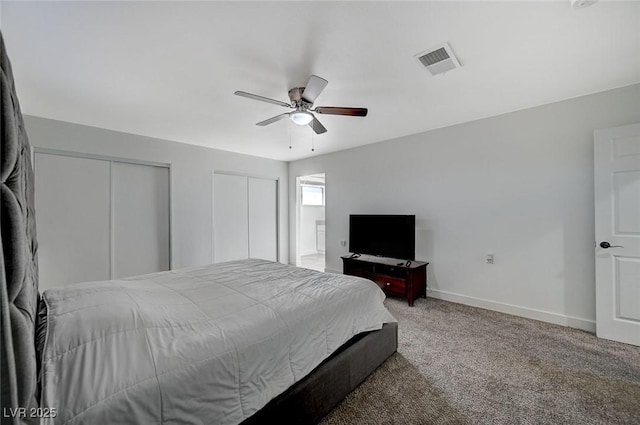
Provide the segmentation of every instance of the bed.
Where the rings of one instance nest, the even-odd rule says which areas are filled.
[[[384,296],[375,283],[359,278],[321,273],[260,260],[243,260],[110,281],[79,284],[38,293],[37,248],[30,150],[5,48],[0,33],[2,76],[2,114],[0,172],[2,254],[0,258],[1,343],[0,361],[2,424],[37,423],[55,424],[136,423],[174,423],[249,424],[281,422],[302,424],[316,422],[397,349],[397,325],[382,304]]]
[[[43,297],[47,312],[42,351],[42,408],[57,407],[57,418],[44,423],[69,424],[124,423],[136,424],[193,423],[238,424],[252,416],[270,401],[307,375],[346,342],[361,333],[381,329],[383,324],[395,321],[382,304],[385,295],[369,280],[318,272],[263,260],[239,260],[229,262],[104,282],[83,283],[45,291]]]

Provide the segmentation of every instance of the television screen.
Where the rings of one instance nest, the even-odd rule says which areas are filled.
[[[350,215],[349,240],[349,251],[353,253],[364,254],[411,260],[415,260],[415,215]]]

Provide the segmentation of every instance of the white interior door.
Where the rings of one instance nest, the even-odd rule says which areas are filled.
[[[595,224],[596,246],[596,326],[598,336],[604,338],[636,345],[640,345],[640,124],[595,131]]]
[[[112,162],[113,262],[113,279],[169,270],[169,228],[170,205],[169,194],[169,169],[165,167],[126,163]]]
[[[106,161],[40,153],[36,153],[34,162],[35,176],[35,205],[39,248],[38,255],[40,282],[41,290],[73,283],[110,279],[110,163]]]
[[[274,261],[278,261],[277,230],[277,181],[275,180],[249,177],[248,180],[248,202],[249,208],[248,215],[249,237],[249,257]]]
[[[214,254],[214,259],[216,263],[241,259],[249,258],[248,207],[248,190],[247,177],[243,176],[215,173],[214,178]]]

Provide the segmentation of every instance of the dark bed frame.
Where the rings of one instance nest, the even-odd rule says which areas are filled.
[[[39,302],[36,235],[34,201],[34,181],[30,155],[31,151],[25,130],[16,92],[11,67],[0,31],[1,98],[0,151],[0,217],[1,221],[0,244],[0,424],[36,423],[37,419],[20,418],[4,414],[19,407],[28,409],[38,407],[38,366],[35,340]],[[386,323],[381,330],[367,332],[354,337],[307,376],[242,423],[248,425],[277,422],[291,424],[315,424],[397,350],[397,323]]]
[[[397,323],[385,323],[381,330],[369,332],[354,337],[320,365],[306,377],[292,386],[285,392],[271,401],[258,412],[243,422],[242,425],[251,425],[271,423],[302,424],[316,424],[390,356],[397,350]]]

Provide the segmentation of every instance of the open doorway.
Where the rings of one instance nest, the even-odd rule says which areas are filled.
[[[325,268],[325,192],[326,188],[325,183],[325,173],[321,173],[312,175],[302,176],[297,178],[298,186],[298,197],[297,208],[298,212],[297,229],[298,240],[297,249],[297,266],[307,268],[324,272]]]

